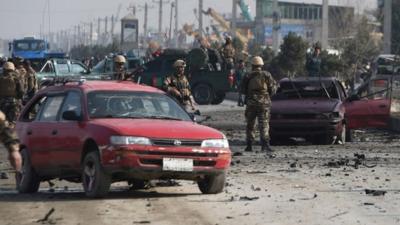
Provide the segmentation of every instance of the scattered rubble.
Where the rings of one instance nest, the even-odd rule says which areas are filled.
[[[54,213],[55,209],[53,208],[51,208],[46,214],[43,218],[36,221],[38,223],[42,223],[48,221],[50,216]]]
[[[365,193],[368,195],[377,196],[384,196],[387,192],[388,191],[381,190],[365,189]]]

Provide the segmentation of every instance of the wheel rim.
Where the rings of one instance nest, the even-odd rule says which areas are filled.
[[[87,162],[84,168],[84,177],[86,185],[86,188],[89,192],[93,190],[94,183],[95,181],[95,177],[96,171],[95,166],[93,162]]]

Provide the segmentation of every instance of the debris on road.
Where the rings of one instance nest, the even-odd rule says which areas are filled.
[[[306,198],[298,198],[298,200],[311,200],[317,198],[318,196],[315,192],[313,196],[314,197]]]
[[[154,184],[156,185],[154,186],[161,187],[168,187],[177,186],[181,186],[181,184],[175,180],[169,179],[165,180],[160,180]]]
[[[48,221],[49,217],[54,213],[55,209],[53,208],[51,208],[44,217],[44,218],[38,220],[35,222],[39,223]]]
[[[234,151],[233,156],[243,156],[243,153],[241,152],[235,152]]]
[[[381,190],[365,189],[365,193],[368,195],[377,196],[384,196],[387,192],[388,191]]]
[[[152,222],[148,221],[135,221],[132,223],[139,224],[149,224]]]
[[[256,196],[256,197],[241,196],[239,199],[239,201],[252,201],[257,200],[260,198]]]
[[[0,175],[0,179],[9,179],[9,177],[8,173],[4,172],[1,172]]]

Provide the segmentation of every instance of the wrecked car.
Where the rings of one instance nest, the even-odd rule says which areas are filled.
[[[291,137],[299,137],[304,138],[316,144],[331,144],[338,141],[342,142],[346,142],[346,126],[344,102],[346,98],[345,90],[342,84],[334,78],[297,78],[293,79],[285,78],[279,81],[279,87],[276,94],[272,98],[270,125],[271,142],[282,142]]]
[[[194,122],[194,115],[189,114],[174,100],[162,91],[155,88],[130,82],[110,81],[79,81],[48,87],[40,91],[29,101],[17,121],[16,128],[20,140],[23,165],[22,173],[17,178],[17,188],[20,193],[33,193],[38,191],[40,182],[58,178],[73,182],[82,182],[87,197],[103,197],[109,192],[111,183],[119,181],[127,181],[135,188],[142,189],[147,181],[155,179],[183,179],[196,181],[201,192],[207,194],[221,193],[225,185],[226,173],[231,161],[231,153],[227,139],[224,134],[212,128],[201,125]]]

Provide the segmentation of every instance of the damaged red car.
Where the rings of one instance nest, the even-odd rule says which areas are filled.
[[[346,98],[345,91],[343,87],[339,81],[333,78],[298,78],[294,79],[284,78],[279,83],[279,87],[276,94],[273,96],[272,101],[270,125],[271,142],[282,142],[291,137],[302,137],[316,144],[330,144],[336,141],[340,141],[344,142],[346,139],[346,133],[345,108],[343,103]]]
[[[23,171],[17,180],[17,189],[22,193],[30,193],[37,192],[41,181],[59,178],[74,182],[82,182],[85,193],[90,197],[103,197],[109,192],[111,183],[119,181],[127,181],[136,188],[142,188],[146,181],[154,179],[184,179],[197,181],[200,191],[207,194],[221,192],[225,186],[226,172],[232,160],[227,138],[219,131],[193,122],[193,115],[188,114],[180,105],[162,91],[148,86],[135,84],[131,82],[104,81],[68,82],[63,85],[49,87],[36,94],[23,110],[16,126],[20,139],[23,159]]]

